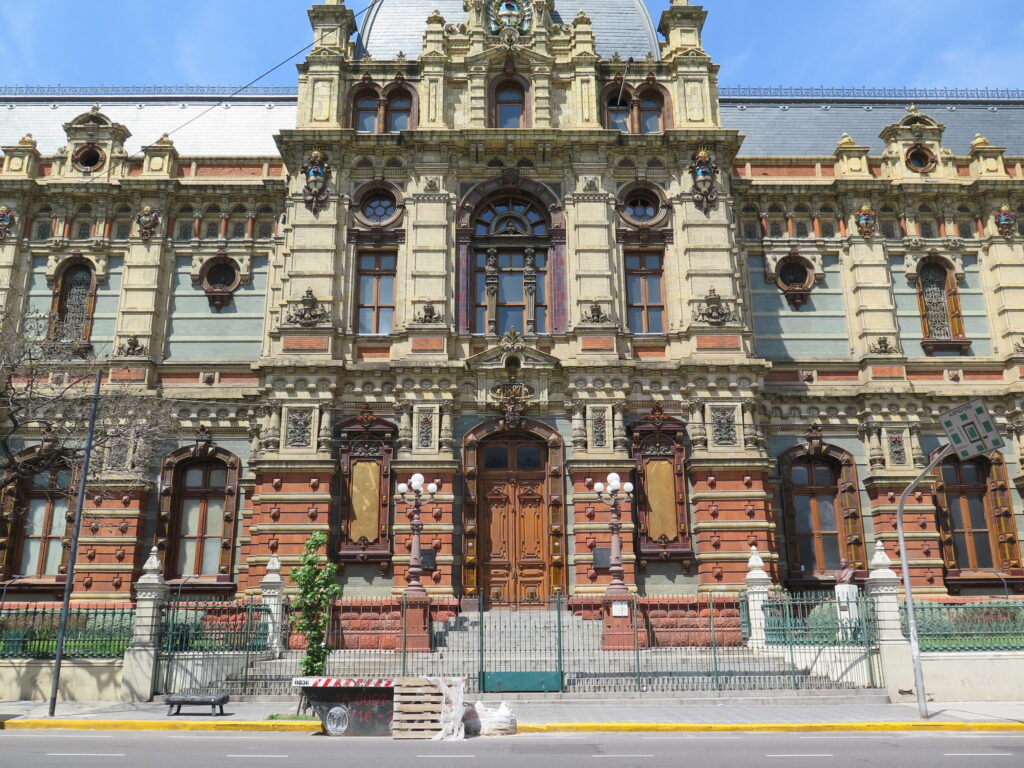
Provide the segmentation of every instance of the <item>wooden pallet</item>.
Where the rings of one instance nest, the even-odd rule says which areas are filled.
[[[401,678],[395,681],[394,696],[394,715],[392,725],[392,735],[394,739],[423,740],[431,740],[442,731],[441,721],[444,704],[444,695],[438,686],[424,678]]]

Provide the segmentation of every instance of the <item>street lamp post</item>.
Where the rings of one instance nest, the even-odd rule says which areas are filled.
[[[422,558],[421,537],[423,526],[421,518],[421,509],[424,503],[432,502],[440,487],[435,483],[425,484],[425,477],[417,472],[410,479],[408,484],[402,483],[397,486],[396,503],[405,503],[408,507],[407,513],[410,521],[412,538],[409,565],[407,571],[407,585],[404,591],[405,597],[426,597],[427,593],[420,581],[422,573]]]
[[[622,483],[619,475],[613,472],[608,475],[606,483],[594,483],[594,489],[600,500],[609,505],[611,509],[611,520],[609,526],[611,533],[611,551],[609,572],[612,578],[605,594],[612,597],[629,597],[631,593],[624,581],[625,570],[623,565],[621,535],[622,522],[620,505],[624,502],[631,502],[634,488],[631,482]]]

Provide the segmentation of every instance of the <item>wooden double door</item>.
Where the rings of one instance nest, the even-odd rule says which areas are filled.
[[[553,590],[549,546],[551,525],[550,508],[547,497],[547,447],[543,442],[521,439],[490,441],[481,446],[482,470],[480,477],[479,516],[481,527],[481,588],[488,606],[517,608],[546,607]]]

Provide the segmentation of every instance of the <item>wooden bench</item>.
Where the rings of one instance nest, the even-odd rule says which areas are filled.
[[[210,706],[212,715],[217,716],[219,707],[219,715],[224,716],[224,705],[228,703],[230,698],[228,693],[214,693],[210,694],[170,694],[165,696],[164,702],[168,707],[167,715],[179,715],[182,706]]]

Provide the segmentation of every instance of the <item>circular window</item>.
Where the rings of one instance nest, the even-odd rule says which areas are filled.
[[[227,264],[223,263],[212,267],[207,274],[207,282],[211,288],[220,289],[228,289],[232,288],[236,280],[237,274],[235,269]]]
[[[921,145],[915,145],[909,149],[906,155],[906,164],[910,169],[920,173],[927,173],[934,169],[937,163],[936,157],[928,148]]]
[[[796,261],[786,261],[780,268],[778,274],[780,283],[786,288],[802,288],[806,286],[808,282],[809,272],[806,266],[800,262]]]
[[[91,172],[103,165],[105,157],[101,149],[90,143],[79,148],[75,153],[72,160],[74,166],[79,170],[85,172]]]
[[[367,191],[361,198],[358,210],[358,214],[364,223],[373,226],[379,226],[395,221],[400,211],[400,205],[394,191],[378,188]]]
[[[628,198],[625,207],[625,213],[628,218],[641,223],[647,223],[654,220],[660,209],[660,203],[651,194],[633,194]]]

